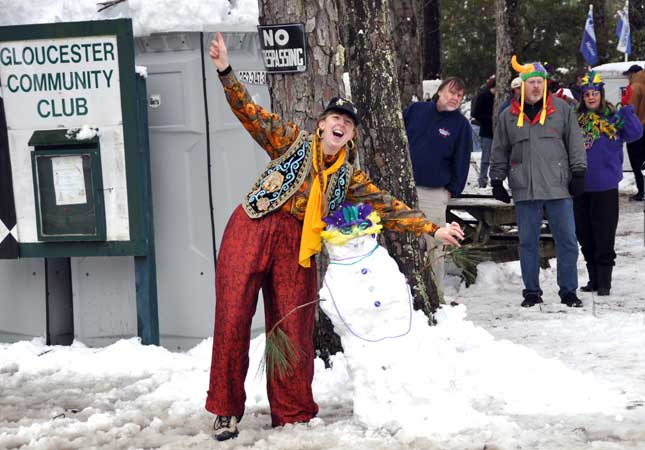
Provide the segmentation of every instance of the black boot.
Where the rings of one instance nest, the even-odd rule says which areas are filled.
[[[582,301],[578,298],[575,292],[569,292],[561,297],[561,303],[565,304],[569,307],[582,307],[583,305]]]
[[[584,292],[592,292],[597,290],[597,267],[593,264],[586,264],[589,277],[589,280],[586,286],[581,287],[580,290]]]
[[[524,295],[524,299],[522,303],[521,302],[521,306],[526,308],[535,306],[537,304],[543,303],[543,301],[540,295],[536,293],[528,293]]]
[[[611,283],[612,276],[613,266],[597,266],[597,278],[598,296],[606,296],[610,295]]]

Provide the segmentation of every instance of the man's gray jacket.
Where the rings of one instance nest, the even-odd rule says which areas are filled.
[[[499,115],[495,132],[491,155],[490,180],[502,180],[508,177],[514,201],[563,199],[571,197],[568,188],[572,173],[586,171],[586,155],[581,133],[574,110],[567,103],[550,95],[547,101],[547,115],[544,125],[539,124],[539,112],[532,124],[526,116],[522,128],[517,126],[519,108],[516,101]]]

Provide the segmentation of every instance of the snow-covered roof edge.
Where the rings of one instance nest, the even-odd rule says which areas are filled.
[[[625,71],[629,69],[632,65],[636,64],[641,66],[641,67],[645,68],[645,61],[624,61],[620,62],[608,63],[593,67],[592,70],[599,72],[614,72],[622,74]]]
[[[119,18],[131,18],[133,22],[133,29],[135,36],[147,36],[155,33],[176,32],[227,31],[255,31],[258,23],[258,0],[192,0],[186,3],[174,0],[129,0],[98,13],[97,0],[50,0],[46,2],[39,0],[0,0],[0,26],[118,19]]]

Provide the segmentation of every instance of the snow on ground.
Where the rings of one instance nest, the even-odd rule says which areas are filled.
[[[545,304],[540,307],[528,309],[520,308],[522,283],[519,262],[496,264],[488,262],[478,265],[479,277],[476,284],[467,289],[463,286],[453,286],[448,289],[448,297],[467,305],[470,320],[484,327],[496,338],[509,340],[535,350],[544,357],[558,359],[581,373],[592,374],[617,386],[623,393],[625,400],[625,411],[616,417],[614,422],[588,416],[561,418],[561,422],[554,429],[546,424],[540,433],[546,441],[541,445],[526,448],[645,448],[645,431],[642,426],[645,415],[645,352],[642,345],[645,328],[645,294],[640,286],[645,278],[642,273],[645,250],[643,243],[643,204],[626,201],[626,193],[634,193],[633,176],[627,174],[621,186],[621,213],[616,245],[617,263],[614,274],[611,296],[602,297],[580,292],[579,295],[585,305],[582,309],[571,309],[561,306],[557,293],[555,260],[551,260],[551,269],[541,271],[541,286],[544,291]],[[518,420],[528,428],[536,428],[538,418],[527,415]],[[578,260],[579,283],[586,284],[587,278],[583,259]],[[536,386],[526,386],[530,390]]]
[[[621,214],[616,248],[618,257],[611,297],[598,298],[581,292],[585,307],[571,310],[558,304],[554,266],[540,273],[545,305],[529,309],[519,308],[521,285],[519,263],[480,264],[478,283],[468,288],[451,279],[446,290],[447,300],[466,305],[448,310],[433,332],[432,348],[418,354],[433,361],[438,377],[478,412],[496,420],[483,427],[466,415],[450,424],[460,432],[418,437],[407,433],[365,428],[352,417],[351,384],[343,354],[337,355],[330,371],[317,359],[314,392],[321,409],[318,418],[311,422],[272,430],[263,380],[257,372],[264,344],[262,336],[253,341],[247,389],[247,409],[238,439],[218,444],[208,434],[213,417],[203,409],[210,359],[210,338],[187,353],[173,353],[158,347],[140,345],[136,339],[123,340],[104,348],[89,348],[78,342],[70,347],[47,347],[41,339],[0,345],[0,449],[190,449],[195,448],[248,449],[483,449],[645,449],[645,350],[642,344],[645,331],[645,296],[641,287],[644,253],[642,204],[625,201],[632,189],[628,181],[621,197]],[[587,281],[582,260],[578,264],[581,283]],[[455,405],[447,402],[444,407],[453,417]],[[545,407],[546,399],[556,399],[555,407]],[[380,411],[386,419],[389,411]]]
[[[252,341],[250,370],[247,382],[247,409],[238,439],[222,443],[213,442],[208,433],[213,417],[203,409],[210,362],[211,338],[186,353],[173,353],[161,347],[141,346],[137,339],[123,340],[104,348],[88,348],[78,341],[71,347],[46,346],[43,339],[0,345],[0,449],[69,450],[78,449],[317,449],[563,449],[645,449],[645,351],[642,344],[645,331],[645,295],[641,287],[644,253],[642,204],[628,203],[625,196],[635,191],[630,174],[621,185],[621,216],[616,247],[618,257],[611,297],[601,298],[581,293],[585,308],[571,309],[559,305],[554,265],[540,274],[546,304],[530,309],[520,308],[521,282],[519,263],[480,264],[478,283],[468,288],[451,278],[446,289],[446,299],[462,305],[439,314],[440,324],[429,332],[428,349],[417,357],[431,360],[435,376],[454,396],[436,395],[444,404],[446,427],[421,438],[403,430],[367,429],[353,418],[351,384],[344,355],[335,355],[333,369],[328,369],[317,359],[314,392],[322,410],[311,423],[271,429],[263,377],[257,373],[264,345],[263,336]],[[8,25],[132,17],[135,35],[167,31],[198,31],[213,26],[257,25],[257,1],[253,0],[193,0],[185,3],[172,0],[130,0],[98,14],[95,0],[0,0],[0,26]],[[458,397],[479,414],[460,414],[459,405],[448,400]],[[581,283],[587,281],[582,259],[578,264]],[[383,409],[384,424],[392,411]]]

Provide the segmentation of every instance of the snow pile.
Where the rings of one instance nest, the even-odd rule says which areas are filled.
[[[430,339],[435,333],[434,342],[444,348],[435,350],[440,360],[440,366],[445,367],[444,374],[454,380],[456,389],[461,390],[474,404],[489,410],[498,404],[506,414],[520,414],[571,415],[580,413],[599,412],[612,415],[623,403],[609,385],[598,380],[590,373],[582,373],[568,367],[557,359],[544,358],[529,348],[504,340],[497,340],[487,331],[465,320],[466,306],[460,306],[441,310],[438,316],[439,325],[426,333]]]
[[[45,2],[38,0],[0,0],[0,26],[13,25],[111,19],[131,17],[135,35],[140,36],[158,32],[179,31],[200,31],[210,27],[243,25],[254,26],[258,24],[258,7],[257,0],[239,0],[232,2],[225,0],[195,0],[187,1],[165,0],[129,0],[98,13],[98,0],[53,0]]]
[[[135,68],[135,72],[142,78],[147,79],[148,74],[146,66],[136,65]]]
[[[370,429],[384,429],[410,437],[445,435],[475,428],[512,428],[514,424],[505,416],[519,414],[539,414],[550,415],[601,412],[610,414],[621,408],[622,400],[605,384],[598,381],[590,374],[583,374],[569,368],[557,360],[544,358],[528,348],[502,340],[496,340],[490,333],[466,320],[466,306],[443,308],[437,315],[438,327],[429,327],[425,316],[420,312],[414,312],[411,318],[409,289],[395,262],[372,236],[362,236],[351,240],[344,246],[328,245],[330,263],[320,295],[321,307],[330,318],[342,340],[346,365],[352,382],[354,414],[358,420]],[[484,283],[495,281],[484,275]]]
[[[315,398],[321,403],[321,418],[302,431],[305,440],[312,428],[333,426],[341,435],[348,430],[368,437],[388,430],[385,436],[396,436],[397,445],[422,437],[452,439],[459,433],[469,435],[483,429],[506,435],[518,432],[515,414],[537,414],[614,413],[619,401],[606,387],[591,376],[574,371],[558,361],[543,358],[533,351],[508,341],[494,339],[489,333],[465,320],[465,306],[444,309],[438,316],[439,326],[430,328],[421,313],[415,313],[413,332],[401,339],[388,339],[362,349],[363,357],[352,347],[333,358],[333,369],[325,369],[322,361],[317,360],[314,387]],[[16,448],[26,444],[30,448],[131,448],[167,445],[171,448],[190,448],[189,442],[205,444],[210,440],[207,434],[211,417],[203,408],[210,364],[211,338],[186,353],[172,353],[160,347],[141,345],[137,339],[122,340],[106,348],[88,348],[78,342],[70,347],[47,347],[41,338],[12,344],[0,344],[0,385],[3,395],[0,417],[0,448]],[[262,336],[252,341],[249,374],[246,381],[247,407],[240,438],[251,445],[268,423],[265,377],[257,371],[264,347]],[[353,393],[354,416],[364,419],[362,431],[348,420],[345,404],[350,406]],[[282,448],[297,427],[287,426],[284,430],[285,438],[275,437],[271,448]],[[370,384],[357,386],[359,379]]]
[[[100,134],[98,128],[91,127],[88,125],[84,125],[80,128],[70,128],[66,133],[66,138],[70,139],[81,140],[87,140],[91,139]]]
[[[85,448],[104,445],[108,448],[132,448],[128,442],[135,434],[140,442],[155,442],[155,429],[166,428],[179,421],[194,420],[203,400],[204,385],[207,379],[206,365],[189,354],[174,354],[161,347],[139,345],[139,339],[120,340],[107,348],[95,349],[76,343],[70,347],[46,347],[42,339],[0,346],[0,374],[3,403],[0,416],[0,448],[15,448],[25,444],[30,448],[56,449],[61,448]],[[62,443],[67,441],[84,441],[77,446]],[[163,424],[158,417],[164,417]]]

